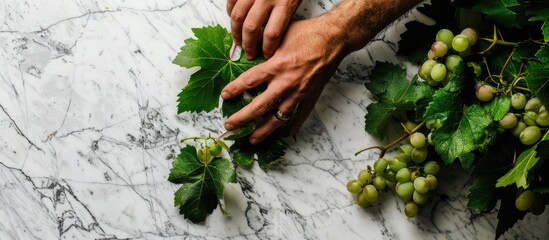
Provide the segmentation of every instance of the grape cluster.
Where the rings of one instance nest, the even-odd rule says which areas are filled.
[[[515,201],[515,206],[518,210],[523,211],[528,211],[535,215],[539,215],[544,212],[545,208],[545,203],[541,194],[530,190],[525,190],[516,195],[518,196],[517,197]]]
[[[511,104],[512,108],[499,122],[499,126],[510,131],[515,136],[519,138],[522,144],[527,145],[532,145],[539,141],[542,135],[540,127],[549,127],[549,111],[541,103],[539,99],[534,97],[527,100],[527,97],[521,93],[514,93],[511,98]]]
[[[409,143],[404,144],[399,147],[398,154],[388,160],[382,157],[376,160],[373,165],[373,168],[369,166],[360,172],[357,179],[350,180],[347,184],[347,188],[351,193],[356,194],[356,203],[362,207],[366,207],[377,201],[379,191],[386,191],[388,184],[392,185],[397,195],[403,199],[406,204],[404,210],[406,216],[410,218],[415,217],[419,210],[419,205],[425,204],[429,198],[430,191],[436,189],[438,185],[436,176],[441,168],[437,161],[427,161],[428,149],[427,139],[423,133],[415,132],[409,136]]]
[[[459,63],[463,61],[463,58],[469,55],[471,51],[471,47],[478,41],[478,31],[472,28],[466,28],[461,31],[461,33],[456,35],[450,30],[446,29],[442,29],[437,32],[435,40],[427,54],[428,59],[425,61],[419,69],[418,75],[427,82],[430,86],[438,86],[441,82],[444,86],[449,81],[457,67]],[[466,63],[475,70],[473,71],[478,78],[483,70],[477,62],[471,61]]]

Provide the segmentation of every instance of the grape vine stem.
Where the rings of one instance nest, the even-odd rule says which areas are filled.
[[[374,146],[363,149],[355,153],[355,156],[365,151],[378,148],[377,149],[381,150],[380,154],[379,155],[380,158],[384,156],[386,152],[394,146],[396,145],[407,138],[412,134],[418,131],[421,127],[425,125],[426,121],[422,121],[424,122],[419,123],[415,128],[409,131],[408,132],[405,128],[405,132],[398,138],[394,140],[388,144],[384,146]]]

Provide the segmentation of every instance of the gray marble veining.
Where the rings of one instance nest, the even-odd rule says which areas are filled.
[[[480,214],[466,208],[466,197],[471,181],[465,172],[450,167],[441,178],[442,185],[433,200],[423,208],[421,216],[408,220],[403,213],[403,203],[391,193],[382,195],[380,204],[365,210],[358,207],[345,189],[345,183],[367,164],[371,164],[377,153],[372,151],[354,157],[356,150],[378,142],[363,131],[365,109],[373,100],[363,85],[375,60],[407,64],[395,56],[399,32],[404,31],[404,21],[419,14],[413,10],[381,33],[363,49],[347,57],[323,93],[310,118],[296,138],[288,140],[287,160],[274,170],[263,172],[256,166],[250,170],[238,169],[239,184],[227,186],[225,201],[230,217],[223,216],[217,208],[204,224],[193,224],[184,219],[173,205],[173,193],[179,187],[167,181],[169,169],[182,144],[178,141],[181,137],[221,133],[223,120],[218,111],[205,114],[176,114],[176,96],[193,70],[183,69],[171,63],[185,39],[192,36],[191,28],[214,24],[230,27],[223,0],[111,1],[87,0],[5,0],[0,5],[0,162],[0,239],[322,239],[493,239],[497,213]],[[503,239],[549,239],[548,214],[536,217],[528,216],[505,235]],[[305,0],[296,15],[301,18],[314,17],[332,8],[339,1],[325,0],[317,1]]]

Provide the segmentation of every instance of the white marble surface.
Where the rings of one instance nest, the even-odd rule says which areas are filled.
[[[363,130],[365,109],[372,100],[363,85],[373,62],[382,60],[402,63],[394,54],[397,33],[404,30],[402,21],[392,26],[364,49],[349,56],[326,88],[311,117],[295,140],[287,139],[291,146],[282,165],[273,171],[263,172],[257,166],[250,170],[238,170],[240,184],[227,187],[226,203],[232,217],[224,217],[217,208],[204,224],[193,224],[185,220],[173,205],[173,194],[178,186],[167,181],[170,166],[180,147],[179,137],[223,132],[219,111],[208,114],[176,114],[176,96],[192,72],[170,63],[185,39],[192,36],[191,28],[212,24],[228,25],[224,0],[3,0],[0,4],[0,164],[0,239],[394,239],[494,239],[496,212],[482,215],[466,208],[467,188],[471,182],[463,172],[446,170],[438,193],[417,218],[408,220],[402,213],[403,203],[391,193],[383,195],[381,203],[364,211],[355,204],[343,185],[375,157],[376,151],[355,157],[353,152],[376,142]],[[503,239],[549,239],[548,212],[538,217],[529,216],[504,235]],[[298,13],[302,17],[313,17],[331,8],[338,1],[326,0],[305,0]]]

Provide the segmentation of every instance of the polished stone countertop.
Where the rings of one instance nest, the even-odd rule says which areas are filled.
[[[405,30],[403,23],[420,15],[414,9],[383,31],[363,49],[348,56],[327,86],[309,118],[296,138],[286,139],[290,146],[280,166],[266,173],[256,166],[249,170],[238,169],[238,184],[227,186],[225,201],[231,216],[223,216],[217,208],[203,224],[193,224],[182,217],[173,203],[173,194],[179,186],[167,180],[171,165],[183,144],[178,141],[181,137],[223,132],[223,120],[218,112],[177,115],[176,98],[194,70],[181,68],[171,63],[185,39],[192,36],[191,28],[217,24],[230,27],[224,0],[40,0],[4,0],[0,5],[0,144],[0,239],[351,239],[494,239],[497,212],[481,214],[467,208],[468,188],[472,182],[467,173],[453,167],[443,169],[440,186],[432,200],[422,208],[420,216],[410,220],[403,215],[403,202],[391,192],[382,196],[379,203],[367,209],[359,208],[345,188],[346,182],[368,164],[372,164],[379,152],[371,151],[355,156],[357,150],[378,142],[364,130],[364,114],[373,97],[364,86],[375,61],[386,61],[406,65],[396,54],[398,34]],[[528,216],[504,235],[501,239],[549,239],[548,212],[540,216]],[[337,0],[304,0],[296,15],[305,18],[314,17],[332,8]]]

